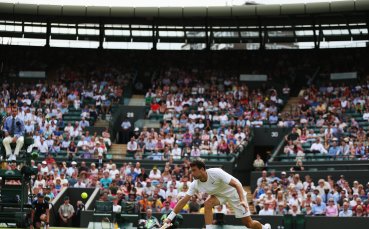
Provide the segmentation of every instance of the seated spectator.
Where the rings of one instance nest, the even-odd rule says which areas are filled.
[[[150,109],[148,114],[147,117],[150,118],[153,113],[159,114],[160,104],[157,103],[156,100],[153,100],[150,106]]]
[[[313,205],[312,210],[313,215],[318,216],[325,215],[326,213],[326,205],[323,201],[322,203],[321,197],[317,196],[319,197],[316,197],[316,204]]]
[[[153,212],[151,208],[148,208],[146,211],[146,216],[145,220],[141,222],[140,220],[139,224],[141,227],[141,225],[145,228],[150,228],[155,227],[159,228],[160,226],[160,224],[157,218],[152,215],[152,211]]]
[[[264,202],[263,208],[259,211],[259,215],[265,216],[266,214],[266,216],[270,215],[274,215],[274,213],[273,208],[272,210],[269,206],[269,203],[268,202]]]
[[[259,153],[258,155],[257,153],[256,158],[253,163],[253,165],[256,171],[257,170],[261,170],[263,169],[265,165],[263,160],[261,158]]]
[[[285,136],[285,140],[288,142],[289,141],[295,142],[293,141],[299,140],[300,136],[297,132],[297,128],[295,127],[293,127],[291,133]]]
[[[336,204],[335,203],[333,198],[330,198],[328,201],[328,206],[326,208],[326,216],[329,216],[334,217],[338,216],[338,208]]]
[[[351,211],[349,208],[350,207],[348,202],[346,202],[348,201],[344,202],[342,211],[340,211],[339,216],[340,217],[352,217],[353,215],[352,209]]]
[[[286,215],[288,212],[286,209],[284,204],[282,203],[280,203],[276,209],[275,215],[282,216]]]
[[[315,142],[311,145],[310,150],[312,153],[318,153],[327,154],[327,151],[321,142],[321,140],[322,139],[318,138],[316,140],[316,142]]]
[[[262,177],[258,178],[257,182],[257,186],[260,187],[263,180],[264,181],[268,184],[270,183],[269,177],[267,177],[267,172],[268,171],[264,170],[262,172]]]
[[[293,204],[292,207],[288,212],[288,214],[292,214],[290,215],[295,216],[301,214],[301,212],[299,208],[298,204]]]
[[[198,202],[198,198],[195,194],[194,196],[192,196],[190,201],[189,204],[189,213],[198,213],[200,209],[201,206],[200,205]]]
[[[303,163],[301,159],[299,159],[296,161],[296,165],[292,167],[291,167],[290,171],[292,172],[299,171],[304,171]]]
[[[332,144],[329,148],[327,155],[332,156],[330,157],[335,157],[341,154],[340,149],[340,148],[337,144],[337,140],[338,139],[334,138]]]
[[[170,202],[166,201],[164,203],[164,207],[162,208],[160,212],[163,214],[168,214],[173,210],[170,206]]]
[[[360,207],[362,211],[362,212],[366,212],[366,207],[364,203],[363,204],[361,198],[357,197],[359,198],[356,198],[356,205],[352,207],[352,210],[354,214],[356,214],[357,208]]]
[[[356,209],[356,210],[353,215],[353,216],[360,217],[364,217],[365,216],[365,212],[362,206],[360,204]]]
[[[128,155],[135,155],[138,149],[138,145],[137,142],[136,142],[134,137],[133,136],[127,144],[127,151]]]
[[[157,166],[154,166],[152,170],[150,171],[149,178],[152,180],[159,180],[162,176],[161,177],[161,172],[162,171],[158,170]]]

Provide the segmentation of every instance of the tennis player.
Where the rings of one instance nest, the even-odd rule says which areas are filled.
[[[207,229],[213,228],[213,214],[212,210],[214,206],[225,204],[227,201],[234,210],[236,218],[241,218],[242,222],[247,228],[258,229],[271,229],[270,223],[263,225],[259,222],[254,220],[250,217],[250,213],[247,201],[246,200],[246,193],[243,189],[242,185],[239,180],[238,180],[220,168],[214,168],[206,169],[204,161],[200,159],[196,159],[190,163],[191,171],[194,180],[191,184],[184,198],[179,201],[172,212],[168,216],[165,220],[162,228],[166,228],[170,226],[173,219],[181,210],[194,194],[200,192],[204,192],[209,194],[208,198],[204,203],[205,212],[204,213],[206,228]]]

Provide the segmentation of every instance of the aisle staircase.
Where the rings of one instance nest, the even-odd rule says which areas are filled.
[[[112,156],[112,159],[115,160],[120,160],[125,159],[126,155],[127,145],[125,144],[117,144],[113,143],[111,148],[109,152]]]
[[[295,109],[298,105],[301,98],[299,97],[290,97],[287,103],[284,107],[282,111],[283,113],[286,112],[290,112],[291,114],[291,111],[295,110]]]
[[[100,119],[99,119],[95,122],[94,127],[109,127],[109,121]]]
[[[143,106],[147,105],[145,103],[145,99],[144,95],[139,95],[135,94],[134,96],[133,94],[128,103],[129,106]]]

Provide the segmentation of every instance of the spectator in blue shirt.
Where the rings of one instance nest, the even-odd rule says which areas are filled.
[[[163,154],[156,150],[155,150],[153,154],[151,156],[147,157],[152,160],[159,160],[157,161],[163,160]]]
[[[109,188],[109,187],[112,182],[112,178],[111,180],[110,176],[108,169],[107,171],[104,171],[104,177],[100,179],[100,183],[103,188]]]
[[[135,167],[131,166],[130,168],[130,172],[126,175],[128,176],[128,175],[132,176],[132,182],[135,182],[137,177],[139,174],[134,171]]]
[[[326,209],[326,205],[322,200],[320,196],[317,196],[316,199],[316,204],[313,205],[312,210],[313,215],[317,216],[320,215],[325,215]]]
[[[343,206],[343,210],[341,212],[340,210],[339,217],[352,217],[353,215],[352,209],[351,211],[349,208],[349,202],[344,202]]]
[[[340,154],[340,148],[341,147],[337,146],[337,141],[333,141],[332,146],[329,148],[328,153],[329,156],[334,157]]]
[[[3,144],[5,148],[6,153],[6,157],[10,160],[16,160],[16,158],[19,154],[19,152],[22,147],[24,143],[24,139],[25,127],[24,123],[21,119],[17,117],[18,111],[19,110],[16,107],[12,108],[12,113],[13,114],[5,119],[3,131],[4,130],[5,137],[3,141]],[[16,147],[13,154],[10,144],[12,143],[16,143]]]
[[[278,122],[278,116],[274,113],[272,113],[269,117],[269,123],[272,124],[277,124]]]

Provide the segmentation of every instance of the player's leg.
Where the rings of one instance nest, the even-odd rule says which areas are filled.
[[[260,222],[253,220],[252,219],[250,216],[246,216],[248,217],[245,217],[241,219],[243,224],[244,225],[248,228],[257,229],[264,229],[262,224]]]
[[[270,225],[268,224],[263,225],[259,222],[252,219],[250,215],[251,214],[248,206],[246,206],[246,209],[241,205],[239,199],[238,194],[228,199],[228,202],[233,209],[234,209],[236,219],[237,218],[241,218],[243,225],[247,227],[247,228],[256,229],[270,229]],[[247,199],[246,196],[246,191],[244,194],[244,198]]]
[[[220,205],[220,202],[217,197],[216,197],[212,195],[207,198],[207,199],[204,203],[204,210],[205,223],[206,227],[210,227],[207,225],[212,225],[213,223],[213,212],[212,210],[214,206]]]

